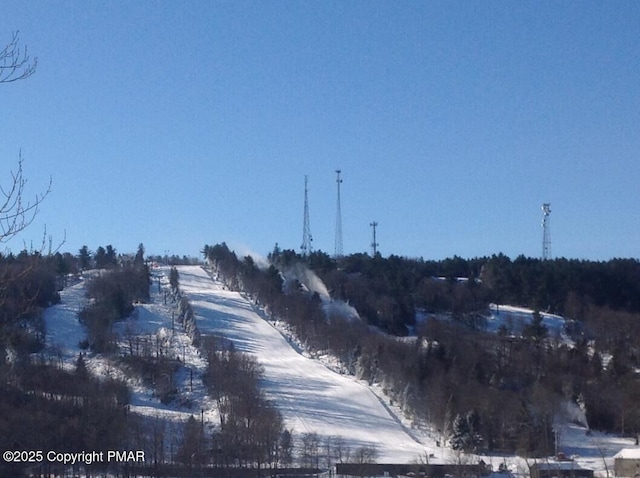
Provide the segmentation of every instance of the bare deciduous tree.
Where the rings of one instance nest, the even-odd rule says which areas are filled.
[[[44,192],[36,195],[32,201],[25,200],[25,186],[27,181],[23,173],[23,160],[21,152],[18,161],[17,170],[10,173],[11,177],[7,184],[0,183],[0,243],[6,242],[23,230],[35,219],[41,203],[51,190],[51,178],[48,186]],[[0,52],[0,83],[7,83],[28,78],[36,72],[37,59],[31,60],[25,46],[22,50],[19,45],[19,32],[13,32],[11,41]]]
[[[51,178],[45,191],[35,195],[32,201],[25,200],[25,188],[27,181],[23,173],[23,159],[20,153],[17,170],[11,172],[11,178],[8,185],[0,185],[0,243],[6,242],[29,226],[38,214],[40,205],[42,202],[51,191]]]
[[[31,62],[26,45],[23,50],[18,45],[19,35],[19,30],[12,34],[11,40],[0,53],[0,83],[7,83],[28,78],[35,73],[37,65],[37,57]]]

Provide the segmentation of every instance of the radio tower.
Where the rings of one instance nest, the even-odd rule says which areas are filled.
[[[303,233],[303,238],[301,248],[302,255],[305,256],[312,252],[312,236],[310,230],[309,208],[308,201],[308,177],[309,176],[305,175],[304,205]]]
[[[371,244],[373,253],[373,257],[375,257],[377,253],[377,248],[379,245],[376,240],[376,229],[378,225],[379,224],[375,221],[369,224],[372,227],[373,231],[373,239]]]
[[[543,233],[542,258],[542,260],[551,260],[551,248],[550,225],[550,215],[551,211],[550,207],[550,203],[545,203],[542,205],[543,217],[542,223]]]
[[[342,228],[341,207],[340,186],[343,180],[340,178],[341,170],[336,170],[337,176],[336,182],[337,184],[337,209],[336,220],[335,243],[335,252],[334,254],[336,258],[341,258],[343,255],[343,245]]]

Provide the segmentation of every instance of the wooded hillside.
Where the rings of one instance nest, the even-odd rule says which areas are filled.
[[[239,258],[224,244],[204,247],[206,257],[229,287],[241,290],[265,306],[277,318],[285,320],[309,349],[334,354],[350,372],[369,381],[382,383],[389,395],[399,402],[408,415],[441,431],[455,449],[515,452],[525,455],[552,455],[554,448],[553,419],[567,401],[584,409],[589,427],[635,436],[640,430],[640,414],[632,405],[640,395],[640,385],[635,372],[639,364],[637,329],[639,325],[640,265],[636,260],[615,260],[603,263],[560,259],[549,261],[519,257],[512,261],[503,255],[467,260],[457,257],[442,262],[355,254],[336,261],[320,251],[304,257],[290,251],[275,249],[269,258],[272,266],[260,270],[251,257]],[[570,341],[550,336],[537,311],[520,335],[503,326],[497,333],[488,333],[484,327],[491,303],[517,305],[566,315],[569,325],[565,331]],[[326,312],[319,294],[304,287],[290,272],[304,264],[321,278],[333,298],[343,300],[356,308],[361,320]]]

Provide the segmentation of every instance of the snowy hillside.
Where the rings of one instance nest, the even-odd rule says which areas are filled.
[[[50,353],[59,357],[66,367],[73,368],[80,353],[85,354],[87,367],[95,375],[99,377],[111,376],[125,379],[132,391],[130,411],[153,417],[161,417],[183,421],[193,414],[199,414],[201,409],[207,410],[205,416],[211,424],[217,420],[217,416],[213,409],[212,401],[206,396],[202,382],[199,378],[206,365],[184,330],[176,324],[172,324],[172,312],[175,316],[175,305],[165,300],[165,293],[168,289],[168,269],[160,269],[154,275],[150,302],[145,304],[137,304],[133,313],[126,321],[115,323],[115,331],[120,337],[120,346],[126,348],[127,335],[131,335],[144,339],[151,338],[166,343],[170,356],[179,357],[183,365],[179,370],[176,379],[177,387],[181,393],[177,403],[162,404],[151,388],[128,376],[109,359],[100,354],[91,354],[81,348],[80,344],[86,337],[85,329],[78,320],[78,314],[86,303],[86,283],[95,271],[91,271],[61,292],[61,302],[45,311],[44,317],[47,333],[47,348]],[[197,379],[191,381],[191,370]]]
[[[378,462],[408,463],[429,458],[431,462],[453,463],[461,459],[455,452],[441,447],[424,431],[411,428],[398,411],[388,404],[377,387],[370,387],[351,376],[343,375],[304,354],[288,336],[239,293],[226,290],[221,283],[214,281],[200,266],[179,266],[180,288],[192,305],[201,334],[223,336],[232,341],[236,349],[253,355],[264,368],[263,390],[280,410],[288,427],[298,436],[315,431],[322,440],[339,437],[353,449],[367,445],[376,449]],[[164,417],[179,425],[191,415],[198,415],[204,410],[202,418],[211,426],[219,421],[212,401],[206,394],[201,378],[206,364],[180,326],[172,321],[176,307],[166,296],[169,268],[159,268],[154,271],[150,303],[136,305],[135,311],[130,318],[117,324],[121,347],[126,348],[127,337],[152,337],[166,345],[169,354],[180,359],[181,366],[175,380],[180,397],[164,405],[149,387],[131,378],[126,378],[133,392],[130,411],[151,417]],[[82,351],[80,344],[85,337],[84,327],[78,322],[78,313],[85,304],[85,279],[81,279],[61,292],[61,303],[48,309],[45,314],[48,350],[71,368]],[[623,448],[633,446],[633,441],[594,433],[586,434],[586,427],[574,423],[584,423],[579,410],[573,410],[561,419],[565,425],[557,426],[558,450],[575,457],[578,464],[594,469],[602,477],[613,464],[613,455]],[[125,377],[125,373],[110,360],[98,354],[89,354],[86,359],[87,367],[96,375]],[[495,322],[526,320],[531,311],[502,306],[493,313]],[[504,461],[513,471],[525,473],[526,461],[513,457],[482,457],[495,468]],[[545,324],[551,327],[561,322],[562,318],[544,316]]]
[[[181,291],[189,298],[195,312],[201,334],[223,336],[233,341],[236,350],[254,355],[265,370],[264,389],[269,399],[273,400],[282,413],[288,428],[298,435],[314,432],[321,438],[339,437],[352,449],[370,445],[378,451],[378,461],[407,462],[416,460],[435,445],[431,440],[425,448],[375,394],[369,387],[349,376],[340,375],[320,363],[302,355],[292,343],[268,321],[261,317],[251,304],[238,293],[224,290],[221,284],[215,283],[200,266],[180,266],[179,270]],[[177,323],[172,329],[172,315],[175,305],[164,303],[168,269],[161,268],[155,272],[150,303],[137,305],[134,314],[127,321],[116,324],[122,346],[126,346],[125,335],[154,336],[169,342],[170,354],[183,361],[177,381],[181,396],[175,403],[163,405],[150,389],[132,379],[127,379],[133,391],[131,411],[152,417],[159,416],[181,421],[205,409],[204,420],[210,424],[217,423],[217,414],[210,398],[206,396],[201,378],[205,363]],[[79,345],[85,337],[84,327],[78,322],[78,314],[86,302],[85,293],[85,278],[63,291],[61,303],[47,310],[45,315],[48,348],[72,368],[82,350]],[[86,360],[89,369],[98,376],[124,376],[124,372],[100,354],[90,354]]]
[[[378,462],[410,462],[425,454],[425,446],[417,442],[405,428],[368,387],[351,377],[338,374],[318,362],[300,354],[278,330],[255,311],[250,303],[238,293],[224,290],[220,284],[214,283],[204,270],[196,266],[183,266],[179,268],[181,290],[190,300],[198,319],[198,326],[202,334],[220,335],[232,340],[237,350],[253,354],[264,367],[265,373],[264,389],[268,397],[276,403],[287,423],[298,434],[315,432],[323,438],[341,436],[351,447],[374,446],[378,452]]]
[[[530,323],[534,312],[532,309],[506,305],[490,304],[490,314],[487,320],[487,330],[495,332],[502,326],[510,333],[517,335],[521,335],[526,325]],[[565,319],[558,315],[541,312],[542,323],[547,329],[550,337],[561,338],[564,333],[565,327]]]

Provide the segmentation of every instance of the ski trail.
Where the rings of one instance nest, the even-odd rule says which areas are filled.
[[[278,330],[255,311],[251,303],[236,292],[225,290],[199,266],[180,266],[179,270],[181,290],[189,299],[196,314],[198,326],[202,334],[223,336],[233,341],[236,350],[254,355],[264,368],[263,391],[278,406],[288,427],[292,427],[296,433],[313,432],[324,438],[341,436],[353,449],[369,445],[377,450],[379,461],[411,461],[424,454],[425,446],[419,443],[401,424],[399,420],[366,385],[350,377],[338,374],[319,362],[299,354]]]

